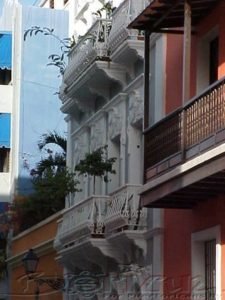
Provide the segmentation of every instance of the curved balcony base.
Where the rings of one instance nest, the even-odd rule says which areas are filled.
[[[112,53],[111,58],[113,62],[120,63],[124,65],[130,65],[134,63],[137,59],[144,59],[144,43],[143,36],[140,36],[140,40],[136,39],[137,40],[128,39],[126,40]]]
[[[80,106],[80,109],[84,109],[90,106],[90,98],[94,100],[96,98],[100,96],[106,99],[110,98],[110,90],[116,83],[121,90],[124,85],[125,87],[126,79],[126,73],[125,68],[118,64],[112,62],[106,61],[95,61],[90,67],[85,70],[81,76],[70,85],[63,84],[60,89],[60,97],[62,100],[63,104],[61,108],[62,112],[67,113],[67,110],[71,103],[74,103],[74,99],[76,99],[76,104]]]
[[[100,271],[105,273],[115,271],[118,269],[118,265],[124,263],[123,257],[122,253],[106,240],[101,238],[89,238],[91,239],[78,243],[72,242],[64,248],[58,251],[58,256],[56,259],[65,266],[72,271],[76,269],[92,271],[93,272]]]
[[[133,261],[140,266],[146,265],[146,259],[148,255],[147,250],[148,252],[148,242],[150,239],[163,233],[163,229],[155,226],[155,228],[143,230],[125,230],[109,236],[106,236],[106,239],[120,251],[124,258],[125,264],[132,264]]]
[[[146,235],[147,231],[145,230],[140,230],[136,231],[132,230],[125,230],[116,234],[108,236],[107,239],[112,245],[116,246],[123,255],[124,259],[124,261],[128,264],[135,261],[136,262],[140,265],[143,265],[145,261],[147,250],[147,237]]]

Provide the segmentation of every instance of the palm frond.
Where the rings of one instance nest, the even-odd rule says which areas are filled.
[[[40,141],[38,143],[39,150],[42,150],[46,145],[51,144],[51,143],[56,145],[62,148],[62,149],[66,154],[67,146],[67,142],[65,137],[63,137],[56,132],[54,131],[46,134],[43,134]]]
[[[53,156],[51,155],[47,158],[45,158],[39,161],[36,166],[35,174],[39,176],[42,176],[43,173],[48,170],[48,171],[50,170],[53,172],[51,173],[56,173],[58,171],[66,168],[66,156],[65,154],[61,154],[57,153]]]

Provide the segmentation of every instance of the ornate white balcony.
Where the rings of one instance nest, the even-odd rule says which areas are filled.
[[[108,38],[111,27],[111,19],[98,19],[86,34],[79,41],[77,45],[73,48],[69,54],[69,60],[63,77],[63,81],[60,90],[60,95],[63,105],[61,109],[64,113],[70,113],[75,105],[77,107],[84,112],[86,108],[90,110],[90,98],[94,104],[95,99],[102,97],[106,100],[109,96],[109,91],[111,88],[120,89],[125,85],[126,79],[126,71],[124,67],[110,60],[108,45]]]
[[[112,60],[117,62],[123,61],[128,59],[130,62],[133,56],[135,60],[137,55],[143,57],[144,53],[143,52],[144,47],[143,46],[143,34],[137,31],[138,30],[133,30],[127,29],[128,24],[139,15],[139,13],[151,2],[148,0],[124,0],[121,4],[115,11],[112,18],[112,28],[109,35],[109,47]],[[129,50],[129,56],[127,54]]]
[[[106,235],[110,235],[117,232],[127,230],[142,230],[146,229],[147,223],[146,221],[147,213],[146,209],[141,209],[139,203],[139,198],[138,191],[142,185],[125,185],[112,194],[109,201],[108,201],[106,217],[105,218],[105,229]]]
[[[64,245],[72,242],[76,243],[76,242],[80,243],[82,240],[94,237],[103,237],[104,231],[104,219],[106,211],[106,200],[109,198],[106,196],[93,196],[74,205],[65,211],[63,215],[63,219],[61,224],[59,224],[59,230],[57,234],[57,239]]]
[[[109,60],[109,55],[107,46],[108,36],[111,29],[111,19],[98,19],[82,38],[79,41],[71,51],[68,58],[68,66],[65,71],[64,78],[64,84],[69,85],[76,80],[85,69],[96,60]]]
[[[124,258],[126,262],[137,261],[141,265],[147,253],[147,241],[148,237],[147,224],[147,209],[141,209],[139,205],[139,198],[138,192],[140,188],[140,185],[125,185],[113,193],[112,194],[108,202],[107,209],[107,213],[105,219],[105,234],[106,240],[120,251]]]
[[[83,269],[93,267],[93,272],[99,267],[105,270],[106,266],[110,266],[116,264],[114,262],[123,263],[123,258],[120,251],[108,242],[104,237],[104,220],[106,212],[107,202],[110,198],[106,196],[93,196],[76,204],[65,211],[61,220],[58,225],[58,231],[54,241],[54,246],[58,254],[57,260],[63,262],[71,271],[75,268]]]

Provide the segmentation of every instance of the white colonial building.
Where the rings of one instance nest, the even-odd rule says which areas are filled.
[[[142,184],[143,146],[142,133],[143,107],[143,87],[144,83],[143,72],[144,46],[144,37],[141,32],[127,29],[127,26],[150,1],[144,0],[123,0],[113,13],[112,18],[97,19],[69,53],[69,60],[60,89],[60,97],[62,101],[61,111],[66,114],[66,120],[68,124],[68,155],[67,160],[68,166],[72,171],[86,153],[90,153],[102,146],[108,145],[108,157],[117,157],[114,167],[116,174],[110,176],[110,181],[106,183],[98,179],[93,192],[93,178],[86,176],[80,178],[82,191],[68,197],[63,217],[58,226],[58,231],[54,244],[58,254],[57,260],[65,266],[65,276],[68,280],[65,299],[83,299],[91,295],[96,299],[147,299],[154,288],[159,288],[159,284],[152,281],[152,274],[161,274],[161,267],[159,261],[161,245],[161,231],[160,213],[156,210],[139,209],[139,190]],[[156,36],[152,43],[161,51],[163,46],[162,37]],[[88,5],[99,1],[82,1],[84,6],[79,13],[83,13]],[[89,286],[83,289],[82,280]],[[79,22],[85,21],[82,17]]]

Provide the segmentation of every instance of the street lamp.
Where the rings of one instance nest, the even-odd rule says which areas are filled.
[[[26,273],[28,275],[28,279],[33,279],[36,283],[37,285],[35,293],[35,299],[38,300],[39,298],[39,294],[40,290],[39,287],[40,285],[45,283],[46,284],[50,287],[55,290],[64,290],[65,286],[65,283],[63,278],[57,277],[52,278],[50,277],[42,277],[34,278],[36,277],[31,275],[36,272],[38,266],[39,258],[36,254],[33,249],[29,249],[27,253],[24,256],[22,260],[23,265]]]
[[[29,250],[24,256],[22,260],[23,265],[26,273],[29,277],[31,275],[29,274],[35,273],[37,269],[37,264],[38,266],[39,259],[35,252],[34,253],[33,249],[29,249]]]
[[[36,272],[39,259],[35,252],[34,253],[33,249],[29,249],[29,250],[24,256],[22,260],[23,265],[26,273],[28,275],[28,279],[32,279],[32,277],[34,276],[30,275]],[[36,287],[35,294],[35,300],[38,300],[39,298],[39,282],[35,280],[37,285]]]

